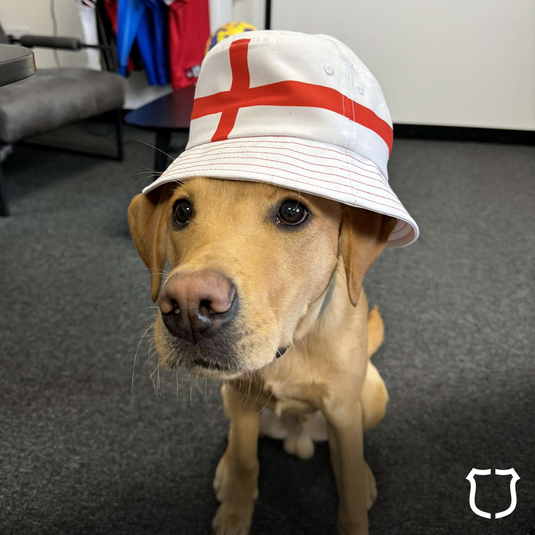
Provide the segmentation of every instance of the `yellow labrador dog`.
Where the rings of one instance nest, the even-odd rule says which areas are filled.
[[[339,499],[338,528],[342,535],[368,534],[367,512],[377,495],[374,477],[363,456],[363,431],[376,425],[383,417],[388,397],[385,385],[368,357],[382,341],[382,323],[377,310],[370,313],[361,285],[367,269],[379,255],[396,222],[393,218],[314,196],[260,183],[197,177],[181,183],[166,184],[147,194],[134,197],[128,215],[133,238],[139,253],[152,274],[152,298],[159,306],[154,336],[161,366],[170,370],[182,365],[192,373],[223,381],[222,393],[225,411],[230,420],[228,446],[215,472],[214,487],[220,505],[212,524],[217,535],[246,535],[250,528],[255,503],[259,468],[257,448],[259,433],[284,439],[286,450],[303,458],[313,455],[313,439],[328,438]],[[172,268],[161,288],[163,270],[166,260]]]

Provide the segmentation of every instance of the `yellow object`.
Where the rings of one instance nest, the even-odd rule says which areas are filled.
[[[258,30],[253,25],[246,22],[238,21],[240,22],[234,22],[228,23],[219,28],[208,40],[206,45],[205,56],[215,45],[229,36],[246,32]]]

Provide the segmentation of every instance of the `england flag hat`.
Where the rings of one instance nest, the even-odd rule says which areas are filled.
[[[260,31],[235,35],[223,40],[208,53],[203,62],[197,84],[188,144],[185,150],[158,179],[142,191],[147,193],[165,183],[185,180],[196,176],[262,182],[327,198],[338,202],[395,217],[399,220],[388,240],[388,247],[401,247],[414,242],[418,236],[418,227],[389,185],[387,167],[393,139],[392,120],[379,83],[360,59],[347,47],[333,37],[282,31]]]

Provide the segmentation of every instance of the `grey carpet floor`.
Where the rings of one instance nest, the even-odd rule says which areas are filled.
[[[214,469],[225,447],[227,426],[216,386],[181,375],[177,383],[157,371],[154,357],[148,359],[149,335],[139,342],[154,315],[145,269],[130,239],[125,215],[130,198],[141,190],[138,173],[152,165],[152,150],[133,141],[145,135],[129,130],[124,164],[21,146],[4,165],[13,216],[0,220],[0,534],[207,534],[217,505],[211,487]],[[377,478],[379,499],[370,513],[370,534],[408,535],[461,534],[535,535],[535,365],[534,342],[535,308],[535,149],[527,147],[399,140],[395,144],[390,167],[393,187],[420,225],[422,238],[410,248],[386,252],[367,275],[366,288],[371,304],[379,304],[386,324],[386,342],[374,359],[389,388],[391,400],[385,421],[365,436],[366,457]],[[336,534],[336,494],[326,444],[319,444],[314,459],[304,462],[287,456],[278,441],[260,440],[260,494],[252,527],[252,534],[325,535]],[[468,505],[469,482],[464,479],[472,468],[515,468],[519,475],[517,508],[512,515],[497,521],[474,516]],[[509,477],[478,477],[477,506],[495,512],[509,507]]]

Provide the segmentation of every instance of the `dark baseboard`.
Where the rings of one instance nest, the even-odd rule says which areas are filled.
[[[535,131],[483,128],[461,127],[421,125],[399,124],[394,124],[394,138],[401,138],[456,141],[469,141],[491,143],[535,145]]]

